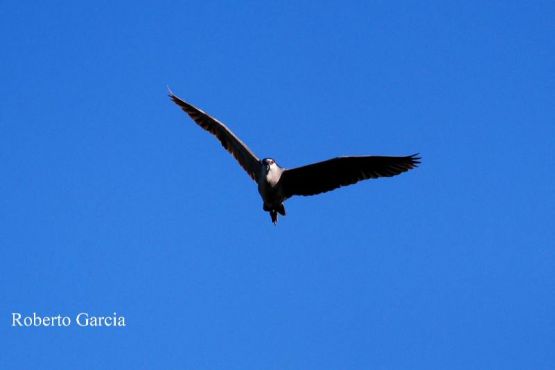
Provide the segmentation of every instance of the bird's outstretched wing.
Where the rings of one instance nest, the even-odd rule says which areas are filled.
[[[200,126],[218,138],[224,148],[230,152],[252,179],[256,181],[259,172],[260,162],[258,157],[226,126],[223,123],[212,117],[203,111],[184,101],[169,91],[169,97],[179,106]]]
[[[383,177],[391,177],[407,171],[417,166],[420,162],[420,158],[416,153],[415,155],[399,157],[377,156],[343,157],[339,157],[301,167],[285,170],[281,176],[280,181],[283,191],[284,197],[290,197],[294,195],[304,195],[302,196],[314,195],[332,190],[342,186],[350,185],[362,180]]]

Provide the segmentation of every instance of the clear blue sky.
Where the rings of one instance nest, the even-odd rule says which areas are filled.
[[[555,369],[555,212],[554,3],[550,1],[306,1],[284,2],[234,1],[54,1],[40,2],[5,0],[1,4],[0,113],[0,269],[0,369]],[[293,198],[287,202],[288,215],[275,228],[263,208],[255,185],[218,143],[168,100],[165,87],[224,121],[261,157],[272,157],[288,168],[339,155],[404,155],[420,152],[424,159],[420,168],[395,178],[368,181],[317,197]],[[127,328],[10,328],[10,312],[74,315],[82,310],[97,315],[124,314]]]

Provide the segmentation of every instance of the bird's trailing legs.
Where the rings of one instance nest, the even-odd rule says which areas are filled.
[[[271,218],[273,224],[276,225],[278,220],[278,213],[285,217],[286,214],[285,209],[283,204],[280,204],[277,209],[273,209],[269,210],[269,211]]]
[[[278,212],[274,210],[270,210],[272,211],[269,211],[271,218],[273,224],[276,225],[277,223],[278,218],[277,213]]]

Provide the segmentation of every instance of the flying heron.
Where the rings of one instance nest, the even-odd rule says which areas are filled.
[[[259,192],[263,201],[263,210],[269,212],[272,222],[277,225],[278,213],[284,216],[286,214],[283,202],[294,195],[310,196],[330,191],[343,186],[354,184],[362,180],[394,176],[415,168],[420,162],[420,157],[416,154],[396,157],[390,156],[342,156],[296,168],[288,169],[279,166],[273,158],[265,158],[261,160],[224,124],[203,111],[177,97],[169,89],[169,97],[201,127],[215,136],[226,150],[233,156],[252,179],[257,183]]]

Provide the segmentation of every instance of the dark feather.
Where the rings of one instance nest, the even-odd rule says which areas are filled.
[[[257,156],[236,136],[223,123],[212,117],[203,111],[184,101],[170,92],[169,97],[179,106],[200,126],[215,136],[226,150],[233,155],[242,167],[255,182],[259,171],[260,162]]]
[[[314,195],[332,190],[342,186],[350,185],[362,180],[383,177],[391,177],[407,171],[416,167],[420,162],[420,158],[417,154],[409,156],[399,157],[375,156],[345,157],[339,157],[301,167],[285,170],[282,175],[280,181],[283,190],[283,194],[288,198],[294,195],[304,195],[302,196]]]

